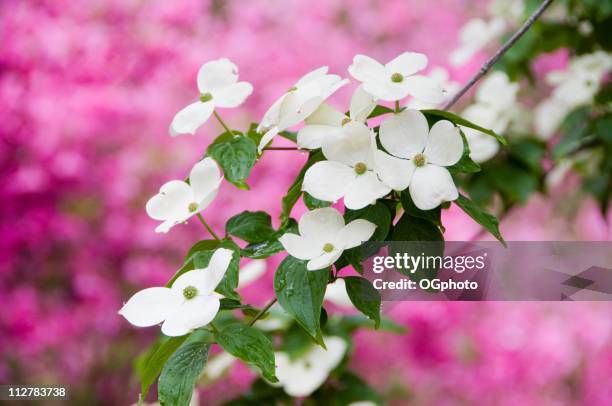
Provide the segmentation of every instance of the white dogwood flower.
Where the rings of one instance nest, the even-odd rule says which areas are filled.
[[[318,109],[305,119],[306,125],[298,131],[297,143],[300,148],[313,149],[321,148],[323,139],[333,135],[340,128],[344,125],[352,121],[366,122],[367,118],[376,106],[376,102],[375,98],[365,91],[362,86],[358,86],[354,92],[351,99],[348,116],[326,103],[321,104]]]
[[[584,55],[571,59],[568,69],[549,72],[546,77],[547,83],[555,87],[550,98],[543,101],[535,110],[535,123],[536,133],[543,139],[548,139],[557,129],[566,115],[579,106],[589,103],[599,90],[602,80],[612,67],[612,55],[602,51],[598,51],[591,54]]]
[[[334,336],[323,337],[328,350],[326,350],[319,346],[314,346],[301,357],[297,359],[293,360],[284,352],[275,352],[276,370],[276,375],[279,381],[277,385],[282,386],[286,393],[295,397],[303,397],[311,394],[324,383],[332,370],[341,362],[347,349],[347,344],[342,338]]]
[[[374,153],[376,149],[375,137],[369,128],[362,123],[354,121],[347,124],[337,131],[333,137],[325,138],[322,143],[322,151],[327,160],[315,163],[305,174],[302,189],[317,199],[335,202],[344,196],[344,203],[347,208],[356,210],[373,203],[390,192],[391,188],[383,183],[377,175],[374,163]]]
[[[482,83],[476,92],[475,103],[467,107],[463,112],[462,116],[468,120],[485,128],[491,129],[497,133],[501,133],[507,130],[512,120],[517,117],[518,109],[516,102],[516,97],[520,84],[510,81],[506,73],[497,71],[490,74]],[[489,135],[468,127],[462,127],[470,148],[470,158],[476,162],[484,162],[493,157],[498,151],[500,146],[498,141]]]
[[[438,103],[442,101],[444,96],[441,86],[432,79],[422,75],[415,74],[427,67],[428,60],[425,54],[410,52],[405,52],[384,65],[366,55],[356,55],[348,69],[349,73],[357,80],[363,83],[364,90],[379,99],[387,101],[398,101],[410,95],[429,103]]]
[[[123,307],[119,310],[119,314],[126,318],[132,324],[139,327],[146,327],[155,325],[163,322],[161,329],[162,333],[168,336],[182,336],[199,327],[204,326],[211,322],[219,311],[220,303],[220,296],[214,291],[223,278],[232,258],[233,251],[221,247],[214,252],[207,267],[186,272],[177,278],[170,288],[164,287],[155,287],[142,290],[133,295]]]
[[[163,221],[154,231],[166,233],[175,225],[184,222],[194,215],[207,207],[215,198],[223,178],[216,164],[212,158],[205,158],[192,167],[188,183],[182,180],[175,180],[165,183],[160,189],[159,193],[151,198],[146,205],[147,214],[154,219]]]
[[[437,107],[448,100],[450,96],[454,95],[461,85],[457,82],[450,80],[450,76],[448,71],[442,67],[434,67],[426,76],[430,78],[438,84],[443,89],[444,99],[437,103],[429,103],[413,97],[406,105],[407,108],[412,109],[433,109]]]
[[[395,190],[403,190],[407,187],[416,206],[422,210],[431,210],[443,202],[455,200],[459,195],[449,171],[444,167],[451,166],[458,162],[463,153],[463,142],[458,129],[450,121],[442,120],[435,123],[430,130],[425,116],[417,110],[404,110],[381,123],[379,134],[381,144],[391,155],[379,150],[376,154],[376,165],[380,168],[378,174],[384,182]]]
[[[306,74],[300,80],[283,95],[277,99],[264,115],[257,129],[258,132],[266,131],[261,140],[258,148],[259,152],[280,132],[292,127],[309,116],[328,98],[341,87],[348,83],[348,80],[342,79],[338,75],[328,74],[328,67],[324,66]]]
[[[236,107],[243,103],[253,90],[252,84],[245,82],[238,82],[238,67],[226,57],[202,64],[197,75],[197,84],[200,95],[199,100],[187,106],[176,114],[170,126],[170,134],[174,136],[182,134],[194,134],[197,129],[208,120],[215,108],[231,108]]]
[[[239,280],[238,289],[246,286],[250,284],[264,275],[267,269],[267,264],[266,260],[262,259],[255,259],[250,261],[244,266],[240,268],[239,275]]]
[[[506,23],[503,18],[496,17],[488,21],[477,18],[469,20],[461,29],[459,33],[459,47],[452,52],[449,59],[452,66],[461,66],[468,62],[476,54],[502,35],[506,27]]]
[[[343,216],[334,208],[329,207],[312,210],[306,213],[301,217],[298,227],[300,235],[289,233],[284,234],[279,240],[287,252],[294,257],[304,260],[308,260],[307,270],[315,270],[325,268],[333,264],[340,256],[345,249],[356,247],[371,237],[376,229],[376,225],[369,221],[362,219],[354,220],[346,225]]]

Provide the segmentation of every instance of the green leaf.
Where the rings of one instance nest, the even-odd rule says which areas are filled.
[[[324,346],[320,325],[321,308],[328,280],[329,268],[309,272],[306,267],[306,261],[287,256],[281,263],[275,273],[274,288],[279,303],[317,343]]]
[[[537,190],[540,179],[539,175],[512,163],[506,163],[496,167],[494,171],[488,171],[487,176],[492,182],[495,188],[499,190],[510,202],[514,202],[525,203],[533,193]]]
[[[288,355],[291,360],[296,360],[305,354],[312,346],[312,341],[309,335],[297,324],[293,323],[289,329],[285,333],[282,338],[281,350]]]
[[[309,210],[313,210],[319,208],[329,207],[331,204],[331,202],[323,201],[315,198],[306,192],[303,192],[303,199],[304,203]]]
[[[459,193],[459,197],[453,202],[458,206],[473,219],[487,230],[501,242],[506,247],[506,243],[501,234],[499,228],[499,221],[494,215],[487,213],[480,209],[475,203],[465,196]]]
[[[438,227],[429,221],[421,218],[411,216],[407,213],[404,213],[393,229],[390,240],[395,242],[389,246],[389,256],[402,255],[406,253],[413,255],[425,254],[425,256],[443,256],[444,246],[444,239]],[[423,279],[431,279],[436,277],[438,269],[423,267],[422,266],[410,271],[402,268],[397,271],[416,281]]]
[[[184,263],[188,262],[192,257],[195,253],[202,251],[208,251],[216,249],[219,246],[220,242],[216,240],[200,240],[190,248],[184,259]]]
[[[373,325],[370,319],[360,314],[356,315],[346,316],[332,318],[329,329],[333,334],[342,335],[349,335],[359,328],[367,328],[371,329]],[[405,334],[409,331],[405,326],[401,326],[392,320],[381,316],[381,322],[378,330],[381,331],[397,334]]]
[[[280,217],[281,223],[282,226],[286,224],[289,220],[290,215],[293,208],[302,193],[302,185],[305,174],[308,169],[317,162],[324,160],[324,156],[320,150],[310,152],[309,158],[301,170],[285,195],[282,199],[282,209]]]
[[[462,156],[458,162],[451,166],[447,168],[451,173],[463,172],[466,173],[475,173],[480,171],[481,169],[480,165],[473,161],[470,156],[471,150],[470,152],[469,144],[466,137],[464,133],[460,129],[460,134],[462,138],[464,148]]]
[[[162,406],[188,406],[192,395],[193,389],[198,377],[202,371],[207,360],[211,341],[211,337],[210,333],[204,330],[195,330],[170,357],[162,369],[159,380],[158,389],[158,397],[159,401]]]
[[[385,204],[379,201],[376,204],[367,206],[358,210],[353,210],[347,209],[344,215],[345,221],[347,224],[352,221],[358,219],[365,219],[377,225],[377,227],[371,239],[374,241],[384,241],[387,235],[391,224],[392,218],[389,210]]]
[[[145,398],[147,395],[150,387],[160,373],[164,365],[169,358],[185,340],[187,335],[179,337],[164,337],[155,347],[153,352],[149,356],[144,363],[142,370],[139,375],[141,383],[141,398]]]
[[[502,136],[489,129],[484,128],[453,113],[446,111],[431,109],[427,110],[421,110],[421,112],[427,116],[432,116],[437,119],[436,121],[440,119],[446,119],[454,123],[454,124],[474,129],[494,137],[503,145],[507,145],[506,139]]]
[[[213,158],[221,167],[224,173],[225,179],[241,189],[249,189],[248,185],[245,183],[257,159],[257,146],[252,138],[236,132],[232,134],[226,132],[219,136],[207,149],[207,155]]]
[[[354,276],[344,277],[346,285],[346,291],[351,301],[358,310],[375,322],[375,328],[380,327],[380,317],[381,297],[379,292],[373,287],[371,282],[365,278]]]
[[[542,167],[541,163],[546,151],[546,144],[538,139],[530,138],[521,138],[511,141],[509,150],[513,159],[519,162],[531,171],[538,173],[542,173]]]
[[[558,160],[577,150],[586,142],[588,142],[589,128],[589,118],[591,114],[591,106],[584,106],[573,111],[565,118],[560,127],[562,135],[558,144],[553,149],[552,155],[555,160]]]
[[[260,242],[274,238],[275,231],[272,227],[271,219],[270,215],[262,211],[253,212],[247,211],[243,211],[243,212],[230,218],[226,224],[226,233],[230,234],[250,243]]]
[[[272,239],[266,241],[250,244],[241,250],[243,256],[254,259],[262,259],[267,258],[277,253],[284,251],[284,247],[277,239],[286,232],[297,233],[298,223],[293,219],[289,219],[286,225],[278,230]]]
[[[239,277],[240,249],[235,243],[230,240],[223,240],[220,243],[218,248],[226,248],[233,251],[232,258],[223,278],[217,287],[215,291],[226,297],[232,299],[239,300],[240,296],[235,291],[238,285]],[[207,267],[214,252],[214,250],[210,250],[208,251],[200,251],[193,256],[193,264],[195,269],[201,269]]]
[[[260,369],[264,378],[271,382],[279,382],[275,375],[275,362],[273,346],[271,341],[264,333],[257,329],[237,322],[226,327],[215,335],[217,342],[225,351],[247,363]]]
[[[377,105],[367,118],[369,119],[374,118],[379,116],[382,115],[395,112],[394,111],[394,110],[388,107],[381,105]]]

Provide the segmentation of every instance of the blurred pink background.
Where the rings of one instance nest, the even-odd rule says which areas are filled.
[[[0,54],[0,163],[1,169],[0,258],[0,383],[54,383],[71,385],[74,404],[128,404],[136,400],[138,386],[131,365],[144,344],[152,341],[158,331],[135,329],[115,313],[134,290],[165,283],[179,265],[184,253],[196,239],[207,238],[199,224],[178,225],[166,235],[153,233],[156,222],[147,217],[143,205],[164,181],[184,176],[221,129],[211,120],[195,136],[169,137],[167,128],[175,112],[197,97],[195,75],[202,62],[226,56],[239,66],[241,79],[251,82],[256,89],[244,108],[223,112],[222,116],[236,128],[246,129],[251,121],[257,121],[270,103],[302,74],[323,64],[344,77],[354,54],[364,53],[385,61],[408,49],[428,54],[431,66],[447,66],[448,53],[457,45],[457,31],[467,19],[483,14],[485,1],[406,1],[396,0],[314,1],[100,0],[81,2],[62,0],[6,0],[0,3],[2,50]],[[387,315],[411,329],[405,337],[375,332],[360,332],[353,364],[388,399],[398,404],[604,405],[612,398],[612,307],[607,303],[430,303],[389,304]],[[513,211],[501,226],[507,240],[610,240],[610,230],[593,203],[587,201],[569,217],[558,204],[536,195],[527,207]],[[280,200],[304,160],[292,151],[269,151],[256,166],[247,193],[225,183],[216,201],[204,215],[219,233],[228,218],[243,210],[265,210],[278,215]],[[229,399],[248,385],[253,376],[242,366],[237,366],[227,379],[204,391],[210,405]],[[453,208],[446,215],[447,239],[467,239],[478,233],[478,227]],[[272,296],[271,276],[279,258],[273,258],[266,276],[244,292],[247,299],[260,304]],[[451,72],[453,79],[463,82],[476,70],[487,55],[478,55],[469,66]],[[353,86],[333,98],[331,103],[343,107]]]

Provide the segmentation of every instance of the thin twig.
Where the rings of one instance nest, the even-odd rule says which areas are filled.
[[[546,9],[554,0],[544,0],[542,3],[517,31],[510,37],[502,47],[498,49],[496,53],[484,63],[480,69],[446,104],[443,109],[447,110],[453,106],[481,77],[485,75],[498,60],[516,43],[535,22]]]
[[[201,222],[214,239],[218,241],[222,241],[221,240],[218,236],[207,223],[203,217],[200,213],[197,213],[197,216]]]
[[[251,326],[258,320],[277,302],[277,298],[273,298],[264,308],[263,307],[248,324],[250,326]]]
[[[215,109],[214,111],[213,109],[213,113],[216,118],[219,122],[224,128],[228,133],[232,134],[232,132]]]

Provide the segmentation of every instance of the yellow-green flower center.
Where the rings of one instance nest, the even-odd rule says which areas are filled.
[[[341,126],[343,126],[351,122],[352,120],[350,118],[346,117],[341,121]]]
[[[414,163],[417,167],[421,167],[425,165],[426,163],[426,158],[424,154],[418,154],[414,156],[413,161],[414,159]]]
[[[193,213],[194,212],[196,212],[199,206],[197,203],[193,202],[188,205],[188,210]]]
[[[183,294],[185,298],[189,300],[194,298],[198,293],[198,291],[196,287],[190,285],[190,286],[185,287],[183,290]]]
[[[213,97],[211,93],[203,93],[205,94],[201,94],[200,99],[201,102],[207,102],[213,99]]]
[[[323,251],[327,253],[329,253],[333,251],[334,250],[334,246],[330,243],[326,243],[323,247]]]
[[[367,167],[365,163],[361,162],[358,162],[354,167],[355,172],[359,175],[361,175],[363,174],[367,171]]]
[[[397,83],[399,83],[403,81],[404,77],[401,73],[396,73],[398,72],[391,74],[391,81]]]

